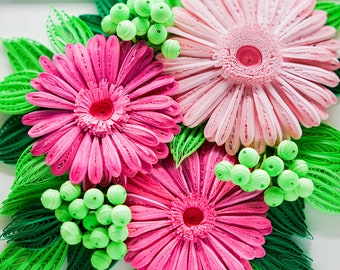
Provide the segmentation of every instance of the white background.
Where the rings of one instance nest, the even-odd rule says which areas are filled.
[[[24,37],[33,39],[38,41],[46,46],[50,47],[45,29],[46,19],[50,12],[50,6],[52,5],[59,10],[64,9],[69,15],[90,14],[97,14],[92,0],[87,0],[60,0],[48,1],[38,0],[34,1],[16,0],[0,0],[0,38],[5,38]],[[340,269],[339,263],[340,253],[340,215],[330,215],[322,213],[314,209],[307,204],[306,209],[307,223],[311,232],[314,237],[314,241],[298,239],[300,245],[311,258],[315,259],[312,265],[315,270],[336,270]],[[0,204],[8,195],[14,176],[14,166],[10,165],[6,165],[0,162]],[[2,44],[0,44],[0,81],[7,75],[11,74],[11,68],[4,51]],[[330,116],[328,123],[339,129],[340,129],[340,104],[334,106],[329,110]],[[123,262],[120,262],[112,269],[117,270],[122,270],[133,269]],[[0,217],[0,234],[2,229],[8,222],[9,218]],[[0,126],[8,116],[0,114]],[[4,249],[5,245],[4,241],[0,241],[0,252]]]

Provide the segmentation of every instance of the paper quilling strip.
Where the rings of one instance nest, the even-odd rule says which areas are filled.
[[[1,203],[0,214],[12,218],[0,237],[9,243],[0,256],[0,269],[60,269],[66,259],[68,269],[110,269],[118,260],[126,260],[133,268],[142,270],[257,269],[312,269],[312,260],[294,241],[294,236],[313,239],[305,222],[305,202],[327,214],[340,214],[340,131],[324,122],[328,117],[327,108],[337,102],[339,71],[338,51],[340,43],[334,36],[340,23],[339,4],[309,0],[229,0],[188,0],[176,1],[154,0],[94,0],[98,14],[84,14],[77,17],[53,8],[47,19],[47,33],[52,50],[31,39],[19,38],[2,41],[14,72],[0,83],[0,111],[10,116],[0,129],[0,160],[15,166],[15,179],[8,198]]]

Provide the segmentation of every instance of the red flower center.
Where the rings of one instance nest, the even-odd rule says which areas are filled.
[[[114,112],[114,107],[112,103],[109,99],[105,99],[103,100],[98,102],[94,102],[91,106],[89,112],[91,115],[101,120],[109,120]]]
[[[261,53],[256,47],[252,46],[243,46],[239,48],[236,54],[236,57],[239,62],[244,66],[249,67],[259,66],[262,62],[262,55]]]
[[[200,225],[203,220],[204,217],[202,212],[200,209],[193,207],[186,209],[183,215],[184,224],[190,227],[191,226],[196,226]]]

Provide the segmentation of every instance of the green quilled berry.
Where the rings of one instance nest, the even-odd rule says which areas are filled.
[[[231,173],[231,169],[233,166],[231,163],[225,160],[220,162],[215,166],[214,171],[216,178],[222,181],[225,181],[230,180]]]
[[[236,185],[244,185],[248,183],[250,179],[250,173],[249,168],[241,164],[237,164],[232,167],[230,172],[231,176],[230,175],[232,182]]]
[[[278,176],[284,169],[284,163],[282,159],[277,156],[271,156],[266,159],[265,160],[262,165],[263,169],[272,177]]]
[[[110,10],[110,17],[113,23],[114,22],[115,24],[119,24],[121,21],[128,20],[130,16],[130,12],[129,8],[126,4],[120,3],[116,3],[118,4],[113,5],[111,9]]]
[[[276,207],[280,205],[281,205],[284,200],[284,194],[282,189],[278,187],[272,186],[265,190],[264,193],[264,200],[267,205],[272,207]]]
[[[283,140],[278,146],[277,151],[278,156],[284,160],[288,160],[287,161],[295,159],[298,153],[298,147],[296,143],[292,141],[287,140]]]
[[[251,168],[255,167],[258,163],[260,159],[260,156],[255,149],[248,147],[241,149],[238,155],[238,159],[241,164],[249,168]]]

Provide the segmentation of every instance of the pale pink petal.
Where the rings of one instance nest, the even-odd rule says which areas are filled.
[[[210,11],[220,23],[221,24],[223,25],[225,29],[227,29],[234,26],[238,20],[235,20],[230,13],[226,7],[224,3],[224,1],[218,0],[201,0],[207,5],[205,6],[210,6],[215,8],[211,8]]]
[[[173,40],[177,40],[180,44],[181,48],[181,52],[180,55],[184,57],[194,57],[207,58],[211,58],[214,52],[214,49],[210,47],[200,43],[187,39],[178,37],[174,37]]]
[[[243,14],[247,11],[244,11],[241,5],[240,1],[236,0],[232,0],[228,1],[224,1],[224,3],[227,8],[227,9],[235,22],[242,24],[244,24],[246,21],[245,14]]]
[[[283,0],[270,0],[272,1],[264,0],[258,0],[257,9],[257,20],[256,18],[257,23],[261,24],[268,25],[268,26],[272,24],[274,18],[277,17],[279,10],[278,10],[281,4],[282,5]]]
[[[297,60],[297,61],[306,59],[311,60],[322,61],[327,62],[333,59],[333,55],[328,49],[320,47],[302,46],[295,46],[293,47],[289,47],[281,49],[281,53],[283,58],[289,58],[289,61],[293,60]]]
[[[240,107],[239,109],[240,111],[239,128],[240,126],[240,140],[243,145],[247,147],[248,146],[253,142],[255,135],[255,121],[254,119],[255,115],[255,111],[254,100],[253,100],[251,91],[252,91],[250,87],[245,87],[245,91],[244,91]]]

